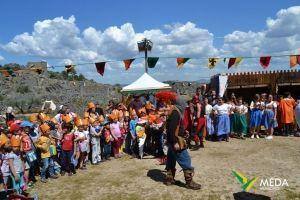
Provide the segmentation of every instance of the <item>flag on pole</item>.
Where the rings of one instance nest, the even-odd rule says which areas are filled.
[[[230,69],[233,65],[236,66],[241,63],[241,62],[243,58],[241,57],[237,57],[235,58],[230,58],[228,64],[228,69]]]
[[[68,74],[74,71],[74,69],[75,65],[66,65],[65,68],[65,70]]]
[[[269,66],[271,60],[271,56],[267,56],[263,57],[260,57],[260,62],[261,66],[265,69]]]
[[[290,66],[291,68],[297,66],[295,65],[300,65],[300,55],[290,55]]]
[[[159,57],[148,57],[147,59],[148,67],[150,68],[154,68],[159,59]]]
[[[177,58],[177,66],[178,68],[182,68],[183,66],[190,58],[184,58],[181,57]]]
[[[131,67],[130,66],[135,59],[125,59],[127,60],[123,60],[123,62],[125,66],[125,70],[127,70]]]
[[[102,76],[104,75],[105,67],[106,62],[97,62],[99,63],[95,63],[96,68],[98,73]]]
[[[213,69],[215,67],[219,60],[219,58],[209,58],[208,61],[208,67],[209,69]]]

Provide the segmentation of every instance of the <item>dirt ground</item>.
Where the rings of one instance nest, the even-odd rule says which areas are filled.
[[[212,142],[206,141],[205,148],[197,151],[189,151],[192,158],[192,163],[195,168],[196,172],[194,180],[202,184],[202,189],[198,191],[189,190],[183,187],[184,178],[179,166],[177,168],[176,180],[182,181],[182,184],[170,186],[166,186],[162,183],[164,175],[164,166],[158,165],[158,161],[151,157],[147,157],[143,160],[133,159],[128,156],[124,156],[123,158],[102,163],[97,166],[93,166],[89,165],[87,171],[80,171],[75,175],[71,177],[61,177],[56,180],[51,180],[45,184],[39,183],[31,190],[31,194],[37,193],[40,199],[108,199],[205,199],[213,200],[218,199],[269,199],[265,197],[273,199],[300,199],[300,138],[288,137],[276,137],[271,142],[264,139],[249,139],[245,140],[231,139],[229,143],[223,142]],[[272,177],[286,179],[289,186],[270,191],[261,190],[259,184],[261,178],[270,178]],[[254,184],[254,188],[248,193],[241,192],[241,186],[232,174],[232,170],[237,170],[244,173],[247,178],[258,177],[258,181]]]

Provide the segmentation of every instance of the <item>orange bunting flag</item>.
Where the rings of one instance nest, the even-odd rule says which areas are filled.
[[[265,69],[269,66],[271,60],[271,56],[268,56],[264,57],[260,57],[260,62],[261,66]]]
[[[106,62],[98,62],[100,63],[95,63],[96,68],[98,73],[102,76],[104,75],[105,67]]]
[[[243,58],[242,57],[239,57],[235,58],[229,58],[228,67],[229,70],[233,65],[236,66],[240,63],[241,63],[241,62]]]
[[[300,55],[291,55],[290,58],[290,66],[291,68],[297,66],[295,65],[300,65]]]
[[[131,67],[130,66],[135,59],[125,59],[127,60],[123,60],[125,66],[125,70],[127,70]]]
[[[184,58],[181,57],[177,58],[177,66],[178,68],[182,68],[183,66],[190,58]]]

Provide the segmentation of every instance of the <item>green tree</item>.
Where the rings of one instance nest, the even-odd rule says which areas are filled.
[[[22,85],[18,87],[16,91],[19,93],[24,94],[31,92],[28,86],[26,85]]]

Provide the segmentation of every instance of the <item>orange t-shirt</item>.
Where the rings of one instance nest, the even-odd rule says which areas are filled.
[[[20,147],[21,143],[21,139],[19,135],[12,135],[11,139],[10,140],[12,148],[13,147]]]
[[[1,133],[0,136],[0,147],[5,145],[6,143],[7,145],[8,140],[9,140],[7,136],[3,133]]]
[[[291,98],[285,98],[281,100],[279,104],[280,111],[281,117],[280,115],[281,121],[281,122],[286,124],[289,123],[294,123],[294,112],[295,100]]]

